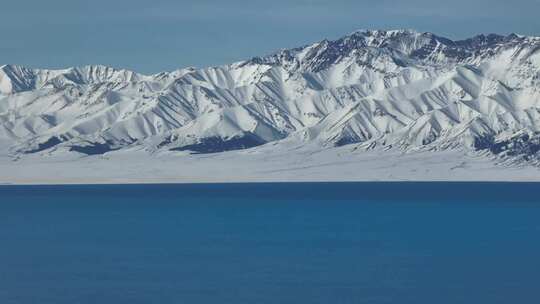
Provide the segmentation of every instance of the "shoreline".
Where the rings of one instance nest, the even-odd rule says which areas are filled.
[[[488,180],[476,179],[463,180],[451,179],[439,179],[435,180],[421,179],[399,180],[316,180],[202,180],[198,181],[194,180],[159,180],[129,180],[107,181],[84,180],[75,182],[55,181],[35,181],[13,182],[0,182],[0,187],[7,186],[91,186],[129,185],[191,185],[212,184],[217,185],[240,184],[331,184],[335,183],[352,184],[357,183],[376,184],[389,183],[387,184],[398,183],[422,184],[433,183],[478,184],[521,183],[527,183],[531,184],[540,183],[540,179],[537,180],[533,179],[513,180],[495,179]]]
[[[122,184],[219,184],[242,183],[284,183],[379,182],[540,182],[540,168],[529,165],[507,164],[496,159],[455,150],[450,151],[402,153],[398,151],[371,151],[355,152],[346,147],[317,151],[306,149],[253,149],[227,152],[215,154],[171,154],[152,155],[143,151],[109,153],[99,156],[77,158],[72,154],[63,154],[47,156],[35,155],[14,162],[7,158],[0,159],[0,185],[99,185]]]

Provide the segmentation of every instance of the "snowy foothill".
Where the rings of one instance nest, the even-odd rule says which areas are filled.
[[[126,183],[194,183],[273,182],[405,181],[540,181],[540,169],[533,166],[508,163],[480,154],[454,150],[434,152],[365,151],[355,151],[349,146],[337,148],[320,149],[316,147],[268,145],[242,150],[205,154],[194,154],[187,152],[160,152],[154,155],[142,150],[113,151],[102,155],[81,157],[70,154],[60,154],[44,156],[34,155],[15,161],[4,157],[0,159],[0,184],[103,184]]]
[[[332,41],[326,40],[309,45],[218,67],[189,68],[149,75],[97,65],[54,70],[32,69],[15,65],[0,66],[0,183],[194,182],[392,180],[537,180],[540,161],[540,38],[515,35],[480,35],[467,39],[455,41],[434,34],[405,30],[361,30]]]

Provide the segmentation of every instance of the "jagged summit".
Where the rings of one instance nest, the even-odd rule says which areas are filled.
[[[365,149],[375,148],[413,150],[469,149],[473,151],[481,150],[506,157],[534,160],[540,147],[540,40],[536,37],[488,34],[456,41],[430,33],[407,30],[360,30],[335,40],[327,40],[228,65],[200,69],[189,68],[149,75],[103,66],[87,66],[57,70],[31,69],[14,65],[0,66],[0,140],[8,146],[12,155],[22,156],[29,153],[58,153],[103,154],[109,151],[136,147],[152,151],[194,151],[199,153],[248,148],[272,142],[291,142],[329,147],[347,145]]]
[[[291,70],[295,69],[313,72],[318,72],[328,68],[342,60],[353,57],[360,58],[386,56],[397,62],[412,60],[421,61],[422,64],[448,64],[465,63],[476,60],[479,56],[488,56],[498,50],[495,49],[512,47],[517,44],[538,43],[534,37],[526,37],[513,34],[505,36],[495,34],[479,35],[466,39],[456,41],[427,32],[420,32],[406,29],[404,30],[359,30],[335,40],[326,40],[303,47],[293,49],[283,50],[269,56],[253,58],[250,63],[256,64],[279,65]]]
[[[32,69],[17,65],[5,65],[0,67],[0,93],[5,94],[10,94],[34,90],[49,86],[58,87],[69,85],[86,85],[107,82],[129,82],[143,80],[144,76],[128,70],[118,69],[102,65],[90,65],[53,70],[41,69]]]

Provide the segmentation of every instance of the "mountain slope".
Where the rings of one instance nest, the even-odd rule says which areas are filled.
[[[362,30],[333,41],[326,40],[310,45],[224,66],[199,69],[191,68],[153,75],[146,75],[100,66],[90,66],[60,70],[42,70],[10,65],[0,67],[0,141],[6,144],[10,153],[17,157],[31,153],[62,153],[99,154],[131,147],[140,147],[152,152],[170,150],[203,153],[247,148],[271,142],[290,141],[327,147],[355,144],[362,149],[378,147],[412,150],[438,150],[455,148],[487,151],[505,157],[535,161],[540,145],[540,37],[481,35],[465,40],[455,41],[429,33],[421,33],[409,30],[380,31]]]

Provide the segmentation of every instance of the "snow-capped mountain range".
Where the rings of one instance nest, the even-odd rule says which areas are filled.
[[[32,69],[13,65],[0,66],[0,143],[7,147],[11,155],[19,157],[35,153],[50,154],[66,152],[93,155],[126,148],[139,147],[151,152],[168,151],[188,151],[206,153],[249,148],[270,143],[288,142],[317,144],[322,148],[350,145],[356,149],[446,150],[455,149],[485,150],[490,154],[535,162],[540,146],[540,38],[515,35],[480,35],[465,40],[455,41],[432,34],[406,30],[362,30],[333,41],[324,40],[310,45],[223,66],[198,69],[188,68],[149,76],[103,66],[89,66],[59,70]]]

